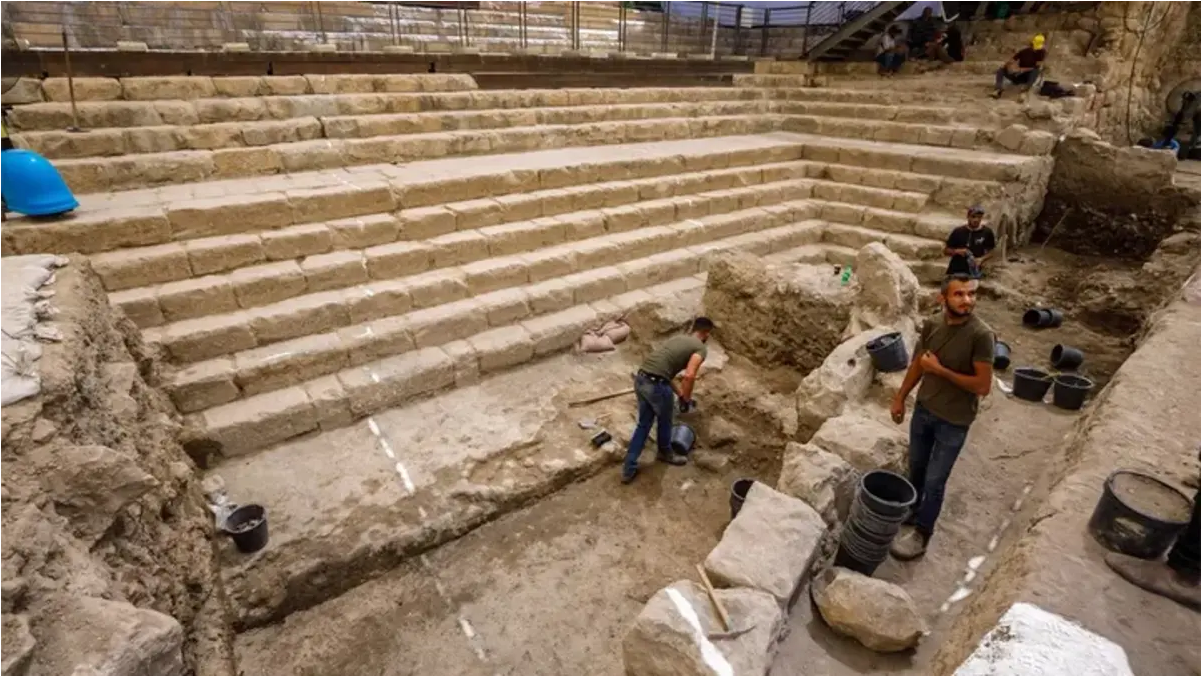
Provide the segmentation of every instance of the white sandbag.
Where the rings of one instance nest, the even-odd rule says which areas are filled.
[[[608,322],[597,332],[606,336],[611,340],[613,344],[620,344],[628,338],[631,332],[630,326],[623,321],[617,320]]]
[[[613,341],[607,336],[590,332],[584,335],[580,342],[580,351],[587,353],[597,353],[613,351],[615,348]]]
[[[3,330],[3,340],[0,353],[0,405],[6,406],[40,393],[40,377],[37,366],[42,350],[36,339],[51,341],[61,340],[61,334],[56,327],[38,323],[53,317],[56,311],[47,299],[54,295],[52,290],[43,290],[42,286],[53,283],[55,269],[68,263],[66,258],[52,255],[31,255],[0,258],[0,324]]]

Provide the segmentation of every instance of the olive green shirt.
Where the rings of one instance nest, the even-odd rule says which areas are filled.
[[[971,376],[975,374],[974,362],[994,362],[994,332],[987,324],[974,315],[962,324],[948,324],[941,310],[939,314],[929,317],[924,321],[915,350],[916,357],[928,350],[936,355],[943,366],[955,372]],[[917,402],[937,417],[955,425],[968,427],[973,421],[978,411],[978,396],[961,388],[947,379],[928,373],[924,373],[917,395]]]
[[[641,371],[670,380],[687,367],[689,361],[693,354],[700,354],[703,360],[707,357],[707,346],[693,334],[682,334],[670,338],[653,350],[640,367]]]

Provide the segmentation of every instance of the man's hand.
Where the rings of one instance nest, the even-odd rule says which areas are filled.
[[[924,373],[940,374],[943,370],[943,366],[936,355],[930,351],[925,351],[920,358],[919,363]]]
[[[688,413],[695,407],[695,403],[691,399],[687,399],[683,397],[678,397],[678,406],[681,414]]]
[[[898,396],[895,396],[892,401],[890,411],[892,419],[896,424],[900,424],[904,421],[906,408],[905,407],[905,399]]]

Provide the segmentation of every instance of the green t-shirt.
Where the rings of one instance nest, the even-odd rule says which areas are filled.
[[[693,334],[682,334],[669,339],[657,347],[644,361],[640,367],[641,371],[670,380],[687,367],[689,361],[692,355],[699,353],[704,361],[707,355],[707,346]]]
[[[975,374],[974,362],[992,362],[994,357],[994,333],[988,325],[974,315],[965,323],[952,325],[947,323],[942,312],[924,321],[915,350],[915,356],[927,350],[934,352],[944,366],[953,371],[967,375]],[[978,396],[961,388],[948,380],[931,374],[924,374],[917,395],[917,401],[933,414],[949,423],[968,427],[974,420],[978,410]]]

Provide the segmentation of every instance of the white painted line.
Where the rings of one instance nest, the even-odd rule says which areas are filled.
[[[720,650],[710,641],[702,628],[699,617],[687,599],[673,587],[667,587],[666,593],[679,612],[693,630],[693,640],[700,652],[704,661],[715,674],[724,677],[728,677],[734,674],[732,667]]]
[[[380,438],[379,442],[386,456],[388,456],[390,460],[395,460],[396,456],[394,451],[390,444],[386,439]]]
[[[947,604],[954,604],[967,598],[973,592],[968,588],[960,585],[947,600]]]
[[[427,512],[423,507],[419,506],[418,508],[418,512],[421,519],[425,520],[428,516]]]
[[[988,545],[987,550],[990,554],[994,551],[998,545],[1000,540],[1000,534],[993,536]]]
[[[977,556],[972,558],[968,562],[968,569],[973,571],[977,571],[981,566],[984,562],[986,558],[983,556]]]
[[[367,420],[368,426],[371,431],[377,438],[381,437],[381,431],[378,425],[374,419],[374,417],[369,417]]]
[[[461,629],[467,638],[471,640],[475,638],[475,632],[469,621],[465,617],[461,616],[457,619]]]
[[[379,376],[373,371],[369,371],[369,375],[372,381],[377,384],[381,382],[381,380]]]
[[[399,460],[395,466],[397,471],[400,475],[407,492],[411,495],[415,492],[415,486],[408,472],[404,466]]]

